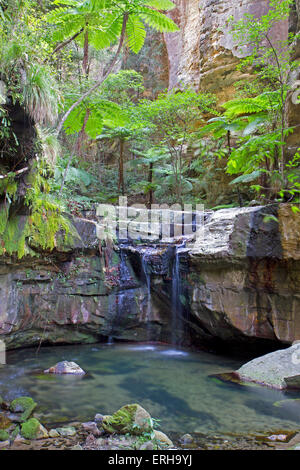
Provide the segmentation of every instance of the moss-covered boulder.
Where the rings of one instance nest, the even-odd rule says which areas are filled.
[[[25,422],[31,415],[35,408],[36,408],[37,404],[32,398],[28,397],[20,397],[14,400],[13,400],[10,406],[10,410],[15,413],[22,413],[20,418],[22,422]]]
[[[111,416],[104,416],[102,423],[104,430],[110,434],[123,434],[142,435],[145,433],[153,433],[153,422],[151,417],[149,413],[138,404],[131,404],[124,406]]]
[[[38,439],[47,438],[48,436],[48,432],[36,418],[32,418],[27,421],[21,425],[21,432],[22,436],[26,439]]]

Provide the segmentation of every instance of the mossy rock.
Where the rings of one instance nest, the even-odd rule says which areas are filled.
[[[39,421],[35,418],[32,418],[27,421],[21,425],[21,432],[22,436],[26,439],[37,439],[41,425]]]
[[[113,433],[121,434],[142,435],[145,433],[153,433],[153,422],[150,414],[139,405],[137,404],[132,404],[130,405],[126,405],[120,409],[115,413],[111,416],[104,416],[102,423],[104,430],[110,434],[115,434]]]
[[[1,441],[6,441],[10,439],[9,433],[8,432],[4,430],[0,430],[0,441],[3,442]]]
[[[35,408],[36,408],[37,404],[31,397],[20,397],[14,400],[13,400],[10,406],[11,411],[17,413],[21,412],[22,413],[21,417],[21,421],[24,422],[30,417]]]

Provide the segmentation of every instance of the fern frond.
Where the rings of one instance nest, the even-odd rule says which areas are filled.
[[[169,11],[175,8],[176,6],[172,1],[168,0],[149,0],[144,3],[147,7],[148,6],[152,7],[158,10],[167,11]]]
[[[160,32],[175,32],[180,30],[173,20],[169,18],[164,14],[158,11],[145,7],[141,7],[138,12],[139,17],[144,21],[152,28]]]
[[[143,23],[139,18],[139,17],[135,15],[131,15],[128,20],[126,29],[128,45],[131,50],[136,54],[140,51],[144,44],[146,36],[146,32],[145,27]]]

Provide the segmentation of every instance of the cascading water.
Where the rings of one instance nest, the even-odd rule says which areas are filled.
[[[175,249],[172,273],[172,291],[171,295],[172,321],[171,325],[172,329],[171,338],[172,344],[178,344],[178,331],[181,325],[181,316],[180,318],[181,313],[180,288],[180,263],[178,247],[175,247]]]
[[[150,340],[150,333],[151,335],[150,328],[150,324],[152,313],[151,287],[151,276],[149,268],[147,261],[147,255],[148,254],[144,253],[141,258],[141,264],[143,275],[147,288],[147,292],[146,305],[144,315],[144,322],[146,323],[147,327],[147,339]]]
[[[109,296],[109,309],[111,321],[110,324],[110,330],[108,336],[107,344],[114,344],[114,336],[119,325],[121,316],[126,308],[126,298],[130,295],[127,290],[121,291],[114,295]],[[130,278],[130,272],[126,263],[126,256],[124,252],[120,246],[120,250],[119,254],[120,256],[119,273],[119,280],[121,286],[126,284]]]

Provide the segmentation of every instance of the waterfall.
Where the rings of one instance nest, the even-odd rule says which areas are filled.
[[[151,334],[150,327],[150,323],[152,316],[152,310],[151,289],[151,272],[149,272],[147,260],[147,255],[148,254],[144,253],[141,258],[141,264],[143,275],[147,288],[147,293],[146,308],[144,318],[147,328],[147,340],[150,340],[150,332]]]
[[[183,292],[181,279],[180,268],[180,249],[185,247],[185,241],[180,245],[175,247],[175,251],[174,256],[172,272],[172,286],[171,297],[172,319],[171,325],[172,329],[171,339],[173,344],[177,345],[181,343],[180,339],[177,335],[182,334],[184,327],[182,319],[183,311],[183,307],[182,300]]]
[[[122,315],[126,308],[126,299],[129,295],[127,290],[122,290],[115,294],[109,295],[109,314],[111,319],[110,326],[110,330],[108,336],[107,344],[112,345],[114,342],[114,337],[117,331]],[[119,274],[120,286],[125,285],[130,277],[130,272],[128,267],[126,263],[126,255],[121,246],[119,254],[120,254]]]

